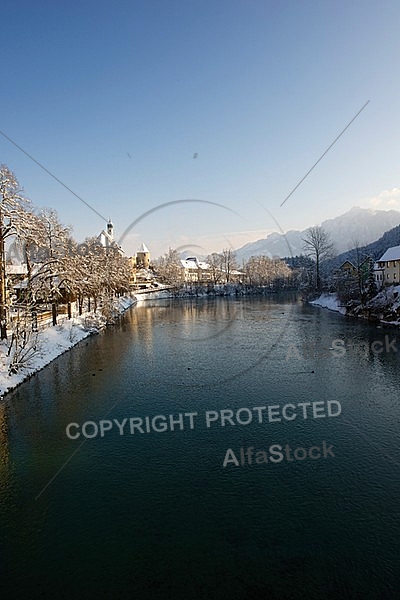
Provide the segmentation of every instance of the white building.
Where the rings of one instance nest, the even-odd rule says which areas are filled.
[[[374,275],[375,281],[378,287],[382,287],[386,285],[400,284],[400,246],[396,246],[388,249],[374,265]]]
[[[118,248],[118,253],[122,256],[125,254],[121,246],[117,245],[114,239],[113,234],[113,225],[110,220],[107,224],[107,231],[103,229],[97,237],[98,242],[105,248],[108,248],[112,246]]]
[[[222,268],[216,268],[203,261],[198,260],[197,257],[188,257],[188,258],[180,260],[184,281],[190,283],[211,283],[215,281],[216,275],[220,283],[225,283],[227,279],[227,272]],[[245,273],[232,269],[229,273],[229,278],[230,282],[239,282],[243,280]]]

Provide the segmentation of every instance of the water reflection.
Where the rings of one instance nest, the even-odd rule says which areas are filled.
[[[243,598],[253,594],[282,594],[282,584],[287,597],[298,598],[328,598],[343,597],[343,589],[355,590],[354,597],[377,597],[382,589],[396,589],[399,528],[398,514],[400,447],[398,393],[399,352],[363,356],[352,352],[337,358],[324,354],[286,360],[288,345],[315,341],[329,345],[338,338],[370,343],[395,334],[389,327],[381,329],[287,299],[246,298],[191,302],[166,301],[138,306],[129,311],[116,326],[81,343],[6,397],[0,405],[0,472],[1,514],[5,526],[1,544],[12,597],[46,598],[87,597],[187,598],[190,585],[190,598],[225,596]],[[200,420],[205,411],[269,405],[339,400],[343,417],[300,420],[206,428]],[[120,435],[116,428],[103,438],[90,440],[74,454],[81,441],[68,439],[65,430],[69,423],[174,414],[191,411],[199,413],[195,429]],[[268,448],[272,442],[307,447],[325,440],[335,448],[334,460],[223,468],[222,463],[228,447],[240,455],[240,447]],[[235,314],[234,326],[206,342],[193,340],[225,324]],[[278,335],[279,341],[267,358],[259,359]],[[280,338],[287,310],[295,311]],[[296,572],[296,580],[284,576]]]

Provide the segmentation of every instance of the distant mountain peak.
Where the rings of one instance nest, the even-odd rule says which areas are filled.
[[[387,231],[400,224],[400,212],[395,210],[384,210],[355,206],[340,216],[323,221],[321,225],[330,235],[335,246],[337,253],[345,252],[354,246],[355,242],[366,245],[378,239]],[[265,238],[252,242],[247,243],[236,251],[236,256],[240,262],[247,261],[251,256],[262,255],[270,257],[277,256],[284,257],[304,253],[303,240],[308,228],[302,231],[298,230],[291,230],[283,234],[276,232],[269,233]]]

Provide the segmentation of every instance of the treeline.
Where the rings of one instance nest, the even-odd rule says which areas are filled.
[[[0,306],[1,338],[6,337],[7,306],[12,301],[30,307],[39,303],[46,303],[52,305],[53,324],[56,324],[58,303],[66,303],[70,312],[71,301],[77,301],[80,315],[86,300],[89,309],[96,310],[101,302],[104,311],[108,311],[113,296],[128,292],[132,267],[128,259],[123,257],[116,243],[105,249],[96,238],[87,238],[83,244],[78,244],[71,235],[71,228],[62,224],[59,220],[56,211],[50,209],[36,210],[22,194],[17,179],[7,166],[0,165],[0,265],[1,269]],[[13,275],[9,264],[26,264],[26,274],[22,276]],[[7,270],[11,274],[5,279]]]
[[[215,286],[219,285],[238,284],[244,289],[250,288],[259,289],[267,287],[271,289],[295,288],[298,284],[299,270],[290,268],[284,259],[276,258],[271,258],[264,256],[253,256],[247,262],[240,266],[233,250],[225,249],[220,253],[213,253],[207,256],[198,271],[197,281],[187,281],[184,268],[177,250],[169,249],[170,250],[154,262],[154,270],[157,276],[164,282],[181,287],[186,284],[203,286],[211,285]]]

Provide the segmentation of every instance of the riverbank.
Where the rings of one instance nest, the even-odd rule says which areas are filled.
[[[49,326],[43,330],[36,332],[29,332],[24,347],[19,346],[16,353],[14,346],[10,351],[10,340],[0,342],[0,398],[49,364],[56,358],[90,335],[97,333],[107,325],[104,316],[90,312],[63,322],[64,323],[54,326]],[[116,317],[136,303],[136,297],[125,296],[115,299],[113,310]]]
[[[248,285],[237,283],[213,284],[206,284],[186,283],[179,287],[170,286],[163,289],[150,288],[134,292],[138,302],[149,300],[156,300],[172,298],[196,298],[219,297],[265,296],[282,292],[297,293],[296,289],[278,289],[265,286]]]
[[[319,298],[310,302],[310,304],[322,307],[339,313],[345,315],[346,313],[346,308],[340,304],[336,294],[322,294]]]
[[[395,286],[390,286],[385,288],[379,292],[370,300],[363,305],[361,303],[354,301],[349,302],[345,305],[341,304],[335,293],[329,294],[324,293],[317,299],[309,303],[311,304],[332,310],[347,316],[355,317],[373,322],[388,324],[389,325],[400,326],[400,285]]]

